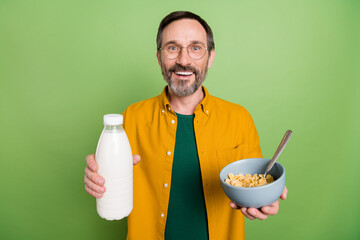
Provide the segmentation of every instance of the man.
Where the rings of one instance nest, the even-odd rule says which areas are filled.
[[[157,37],[157,58],[167,85],[159,96],[131,105],[124,113],[124,127],[129,138],[133,153],[139,154],[134,156],[134,164],[140,163],[134,167],[134,208],[128,219],[128,239],[212,239],[216,240],[235,239],[244,239],[244,216],[250,219],[266,219],[268,215],[275,215],[278,210],[278,201],[259,210],[254,208],[242,208],[231,202],[222,191],[218,177],[221,169],[231,162],[246,158],[262,157],[257,132],[250,114],[241,106],[211,96],[202,84],[215,56],[213,36],[211,29],[203,19],[191,12],[173,12],[164,18],[160,24]],[[94,155],[88,155],[85,173],[85,190],[95,197],[101,197],[105,190],[103,178],[96,173],[97,167]],[[287,191],[285,187],[281,198],[285,200]]]

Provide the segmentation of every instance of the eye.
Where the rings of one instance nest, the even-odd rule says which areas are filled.
[[[178,47],[175,45],[170,45],[166,47],[166,50],[170,52],[177,52],[178,51]]]
[[[202,46],[198,45],[192,45],[191,48],[191,50],[197,52],[202,50]]]

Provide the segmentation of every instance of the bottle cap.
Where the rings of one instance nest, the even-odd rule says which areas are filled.
[[[108,115],[104,115],[104,124],[107,125],[122,125],[123,123],[123,116],[120,114],[106,114]]]

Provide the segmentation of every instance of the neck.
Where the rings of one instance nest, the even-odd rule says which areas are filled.
[[[192,115],[197,107],[203,99],[204,97],[205,96],[201,86],[192,94],[188,96],[177,96],[168,86],[167,97],[172,108],[175,112],[180,114],[187,115]]]

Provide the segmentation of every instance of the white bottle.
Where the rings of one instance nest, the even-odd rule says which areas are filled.
[[[123,116],[119,114],[109,114],[104,116],[104,124],[105,126],[100,137],[97,147],[95,159],[96,159],[98,166],[98,174],[104,177],[106,190],[102,197],[97,199],[97,213],[103,218],[109,220],[119,220],[129,215],[133,207],[133,165],[132,154],[128,138],[122,126],[123,122]]]

